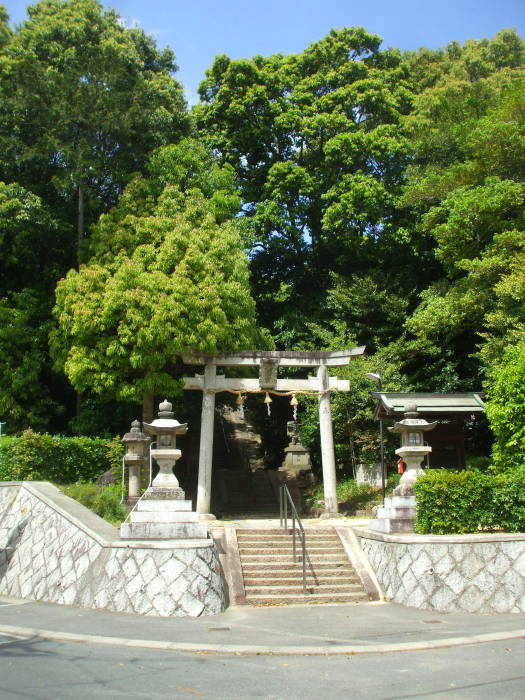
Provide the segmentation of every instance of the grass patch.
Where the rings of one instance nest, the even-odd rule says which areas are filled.
[[[77,482],[72,484],[59,486],[63,493],[77,501],[95,513],[108,522],[113,525],[118,526],[124,521],[127,515],[127,509],[120,503],[121,497],[121,484],[100,485],[93,483]]]
[[[368,484],[359,484],[353,479],[348,478],[337,482],[336,487],[337,499],[340,507],[344,511],[354,512],[355,510],[362,509],[378,501],[378,490]],[[323,507],[324,501],[323,484],[319,483],[305,498],[305,505],[310,510]]]
[[[357,483],[353,478],[346,478],[338,481],[336,485],[336,490],[338,503],[341,510],[351,513],[361,509],[367,509],[382,502],[382,497],[381,490],[375,487],[365,483]],[[324,503],[323,483],[318,483],[305,497],[305,504],[307,509],[311,511],[323,507]],[[398,485],[400,478],[400,474],[393,474],[387,478],[386,491],[387,495],[391,494],[394,488]]]

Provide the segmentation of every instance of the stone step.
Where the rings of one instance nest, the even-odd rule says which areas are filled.
[[[251,538],[242,536],[238,538],[239,545],[246,547],[265,547],[269,548],[276,547],[293,547],[293,539],[291,536],[273,537],[265,539],[261,537]],[[327,540],[319,538],[314,538],[306,537],[305,540],[307,548],[314,548],[321,549],[341,547],[341,540],[331,539]],[[295,539],[296,543],[301,543],[301,538],[297,535]]]
[[[239,552],[241,556],[245,555],[253,558],[253,556],[284,556],[293,557],[293,549],[292,545],[277,545],[268,547],[264,547],[260,545],[252,546],[244,546],[241,542],[239,545]],[[319,547],[321,548],[310,547],[306,545],[306,554],[311,558],[322,559],[326,557],[339,560],[341,559],[347,561],[344,551],[337,547]],[[299,540],[296,544],[296,555],[302,554],[302,547]]]
[[[255,586],[262,586],[269,582],[273,585],[302,585],[302,570],[288,575],[274,576],[244,576],[244,584],[246,589]],[[318,573],[314,576],[307,570],[306,580],[308,585],[339,585],[343,582],[348,585],[355,586],[359,589],[361,588],[360,582],[356,577],[346,576],[340,572],[332,575],[323,575]]]
[[[162,511],[166,510],[192,512],[192,501],[180,499],[181,500],[170,499],[163,500],[161,499],[146,499],[144,498],[137,501],[136,511]]]
[[[252,509],[249,513],[243,512],[236,510],[227,510],[223,511],[223,519],[237,520],[246,519],[248,518],[254,520],[268,520],[275,519],[276,515],[274,511],[264,510],[256,510],[258,511]]]
[[[260,549],[264,549],[267,551],[274,551],[278,549],[289,551],[293,550],[293,543],[291,538],[281,540],[265,542],[261,540],[252,541],[243,539],[238,540],[239,547],[247,550]],[[307,552],[316,551],[320,553],[326,553],[327,550],[334,550],[343,553],[339,543],[335,542],[313,541],[306,539],[306,546]],[[302,548],[301,538],[296,538],[296,548]]]
[[[291,540],[292,536],[292,531],[286,532],[280,529],[269,528],[265,530],[258,529],[248,530],[236,530],[238,540],[245,539],[265,541],[282,539],[283,540]],[[336,534],[329,531],[322,532],[305,530],[306,539],[314,541],[329,541],[340,542],[339,538]]]
[[[262,594],[253,594],[245,599],[247,602],[255,606],[287,605],[292,604],[306,604],[364,602],[369,599],[362,593],[340,593],[334,594],[330,593],[322,594],[301,594],[295,595],[277,594],[269,596]]]
[[[228,495],[248,494],[252,497],[256,498],[261,497],[272,498],[275,500],[277,500],[276,496],[272,489],[264,489],[255,484],[250,486],[242,487],[234,487],[228,489]]]
[[[168,539],[207,539],[208,535],[208,530],[206,525],[202,523],[163,523],[141,522],[133,523],[129,522],[121,524],[121,539],[157,539],[161,540]]]
[[[287,534],[281,527],[273,527],[271,528],[236,528],[236,532],[238,537],[247,535],[252,536],[260,536],[267,537],[271,535],[276,536],[290,536],[290,533]],[[331,529],[323,529],[305,528],[306,537],[327,537],[340,541],[336,533]],[[291,518],[288,518],[288,522],[290,531],[291,533]]]
[[[249,546],[239,543],[239,552],[241,556],[245,555],[266,555],[270,556],[283,555],[291,556],[293,553],[293,549],[292,545],[273,545],[268,547],[264,547],[259,545]],[[344,554],[339,547],[333,546],[320,546],[318,547],[306,546],[306,553],[310,558],[323,556],[336,555],[342,556]],[[296,552],[301,553],[303,549],[299,540],[296,544]]]
[[[245,538],[255,539],[259,538],[264,540],[276,538],[286,538],[291,539],[293,531],[290,526],[287,532],[281,528],[251,529],[237,530],[237,535],[238,539]],[[329,531],[321,531],[306,529],[305,532],[306,537],[315,540],[319,540],[323,541],[327,540],[336,541],[340,541],[339,537],[334,533]],[[297,535],[301,531],[296,528]]]
[[[224,509],[225,515],[231,516],[232,519],[243,520],[250,518],[263,518],[267,520],[273,520],[279,516],[275,509],[267,508],[252,508],[248,511],[240,508],[232,508],[229,506]]]
[[[242,568],[245,575],[249,576],[253,576],[257,575],[265,577],[266,576],[288,574],[297,571],[302,572],[302,562],[268,562],[262,559],[261,562],[243,563]],[[329,562],[317,563],[313,568],[316,574],[333,573],[339,575],[354,575],[354,570],[350,565],[348,561],[344,562]],[[307,570],[311,572],[311,568],[307,561]]]
[[[130,514],[130,521],[133,523],[138,523],[151,522],[158,523],[191,522],[198,522],[199,518],[198,514],[196,512],[174,511],[170,512],[156,511],[135,511]]]
[[[229,498],[227,504],[228,508],[237,508],[235,509],[248,512],[254,508],[265,508],[274,511],[277,516],[279,510],[279,506],[275,501],[260,499],[256,499],[252,500],[247,498]]]
[[[278,515],[278,506],[275,501],[254,500],[242,499],[228,499],[227,506],[230,509],[234,509],[245,512],[250,512],[255,509],[259,509],[263,508],[274,512],[276,518]]]
[[[266,557],[261,556],[257,558],[253,557],[241,557],[243,571],[251,572],[255,569],[252,567],[267,568],[282,568],[288,564],[292,567],[302,566],[302,556],[297,556],[295,563],[292,557],[288,556]],[[307,566],[313,568],[314,571],[319,571],[323,568],[340,568],[345,569],[350,564],[339,559],[328,559],[324,558],[318,560],[307,557],[306,562]]]
[[[302,581],[300,583],[296,582],[289,584],[277,583],[274,585],[262,585],[258,584],[252,585],[245,585],[245,590],[247,599],[253,595],[265,595],[269,597],[276,595],[296,595],[303,592]],[[345,594],[358,594],[363,595],[362,588],[356,584],[343,584],[331,584],[307,585],[307,591],[311,594],[330,595]]]

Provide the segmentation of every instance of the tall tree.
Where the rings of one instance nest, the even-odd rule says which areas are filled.
[[[28,8],[29,19],[11,32],[5,10],[0,7],[0,179],[9,184],[0,188],[0,311],[3,323],[0,333],[1,369],[0,409],[8,416],[11,429],[29,424],[38,428],[66,429],[71,408],[69,392],[50,367],[48,341],[55,284],[71,267],[78,264],[90,225],[116,202],[120,192],[135,173],[142,170],[150,149],[179,140],[188,127],[186,109],[180,84],[173,78],[174,56],[170,50],[159,51],[151,38],[138,28],[127,28],[115,12],[105,11],[97,0],[44,0]]]
[[[442,269],[441,278],[422,293],[421,303],[407,323],[407,333],[403,340],[407,362],[404,368],[410,373],[416,365],[428,368],[420,377],[420,386],[428,385],[436,368],[430,357],[449,357],[449,388],[470,388],[481,383],[480,357],[486,367],[499,358],[506,343],[516,341],[524,327],[523,258],[525,227],[524,209],[525,197],[525,101],[525,44],[515,33],[505,31],[496,36],[493,41],[469,42],[462,48],[458,46],[446,58],[441,76],[415,99],[415,108],[405,122],[413,140],[413,161],[409,168],[403,203],[412,208],[416,228],[434,244],[436,258]]]
[[[411,99],[406,70],[398,51],[380,51],[380,38],[360,28],[332,30],[324,39],[311,45],[302,54],[233,60],[225,56],[217,57],[200,89],[202,103],[193,111],[197,125],[226,162],[233,164],[240,179],[244,201],[244,215],[251,222],[253,237],[251,257],[254,290],[264,322],[272,326],[279,344],[299,346],[312,342],[306,320],[323,316],[326,322],[325,295],[332,271],[352,280],[373,275],[380,266],[384,268],[376,281],[407,296],[414,283],[403,272],[406,265],[414,261],[414,244],[407,235],[399,234],[404,214],[394,208],[406,161],[407,145],[399,125],[401,115],[409,111]]]
[[[76,208],[77,233],[79,245],[85,235],[86,225],[95,221],[99,214],[113,204],[131,174],[142,168],[147,154],[155,147],[177,140],[188,126],[181,86],[171,75],[176,68],[173,54],[169,49],[159,52],[154,43],[140,28],[126,28],[114,10],[105,11],[97,0],[43,0],[28,8],[29,19],[18,28],[5,46],[0,59],[0,131],[1,171],[5,180],[18,182],[41,196],[52,206],[65,207],[72,219]]]
[[[254,346],[258,338],[254,304],[249,292],[248,264],[236,219],[226,216],[220,186],[225,196],[232,171],[206,168],[205,159],[189,178],[184,170],[166,171],[164,164],[185,158],[196,166],[194,142],[175,146],[179,159],[170,147],[157,153],[152,160],[153,178],[130,185],[132,197],[124,193],[121,207],[103,217],[93,239],[95,253],[87,264],[68,274],[58,285],[55,313],[59,326],[53,337],[54,354],[77,390],[112,396],[125,401],[143,400],[146,415],[151,411],[153,394],[178,391],[177,359],[184,351],[197,350],[208,353]],[[204,195],[213,180],[218,197]],[[135,207],[141,190],[143,206]],[[163,178],[179,183],[162,185]]]
[[[48,351],[48,336],[51,325],[51,314],[55,284],[68,258],[68,232],[66,227],[58,221],[38,197],[18,185],[0,183],[0,415],[6,420],[11,431],[24,428],[30,425],[36,429],[59,429],[64,400],[68,398],[68,390],[62,387],[64,380],[53,372]]]
[[[11,38],[12,33],[8,23],[9,17],[5,6],[0,5],[0,49],[1,51]]]

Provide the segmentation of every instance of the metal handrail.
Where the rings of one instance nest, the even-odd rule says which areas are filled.
[[[293,560],[296,561],[296,530],[298,528],[301,537],[302,553],[303,585],[303,594],[306,595],[306,549],[305,532],[287,485],[284,483],[280,485],[280,526],[288,533],[288,528],[287,524],[288,518],[288,504],[290,504],[292,515],[292,530],[293,552]],[[298,527],[296,528],[296,521]]]

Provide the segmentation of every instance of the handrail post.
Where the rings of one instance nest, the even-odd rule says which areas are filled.
[[[295,520],[295,516],[296,515],[292,514],[292,529],[293,549],[293,555],[294,563],[296,560],[296,537]]]
[[[306,550],[305,537],[303,532],[302,543],[302,554],[303,576],[303,595],[306,595]]]
[[[280,523],[288,535],[287,519],[288,517],[288,502],[290,505],[292,516],[292,538],[293,560],[295,564],[297,554],[296,539],[296,531],[298,528],[301,537],[303,586],[303,595],[307,594],[306,579],[306,544],[305,531],[292,499],[287,485],[283,483],[280,488]],[[315,573],[314,578],[316,581]]]

